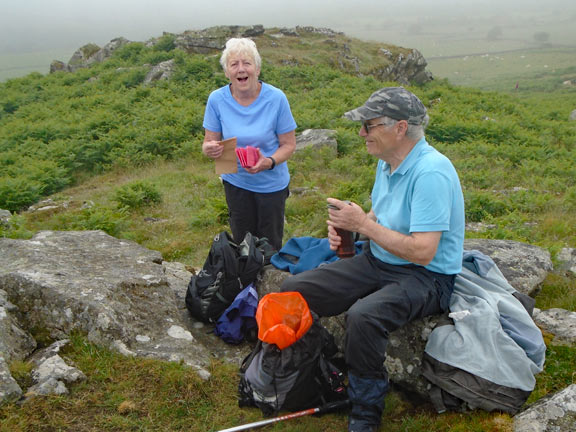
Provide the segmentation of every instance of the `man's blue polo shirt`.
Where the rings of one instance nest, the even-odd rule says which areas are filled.
[[[415,146],[394,172],[390,174],[390,166],[381,159],[378,164],[375,181],[372,192],[372,208],[377,218],[378,223],[392,230],[408,235],[413,232],[443,231],[436,255],[426,268],[432,271],[445,274],[458,274],[461,270],[465,224],[464,200],[458,175],[450,160],[431,146],[422,138]],[[409,264],[409,262],[390,253],[371,241],[371,250],[376,257],[385,262],[395,265]]]

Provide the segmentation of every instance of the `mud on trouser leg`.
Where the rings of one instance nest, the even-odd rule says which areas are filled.
[[[349,416],[349,431],[360,432],[374,430],[380,425],[382,415],[384,407],[384,399],[389,388],[388,379],[367,378],[359,377],[349,373],[349,382],[348,393],[351,404],[351,410]]]

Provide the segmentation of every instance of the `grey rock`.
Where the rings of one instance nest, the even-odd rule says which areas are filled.
[[[119,37],[111,40],[108,44],[101,48],[97,45],[92,43],[83,46],[74,52],[68,63],[57,60],[53,61],[50,66],[50,73],[61,71],[69,72],[73,72],[79,69],[88,67],[96,63],[99,63],[111,57],[114,51],[131,42],[123,37]]]
[[[558,393],[542,399],[538,401],[514,417],[514,432],[573,432],[576,428],[576,384],[572,384]]]
[[[150,69],[143,81],[144,84],[149,84],[155,81],[166,80],[170,79],[173,74],[175,70],[175,61],[172,59],[160,63]]]
[[[49,72],[49,73],[62,72],[70,72],[70,70],[68,66],[65,62],[58,60],[53,60],[50,65]]]
[[[74,330],[85,332],[89,340],[130,355],[184,362],[197,370],[201,376],[207,376],[206,368],[213,356],[190,335],[176,305],[175,297],[165,275],[160,253],[141,247],[134,242],[116,239],[100,231],[64,232],[43,231],[29,240],[0,239],[0,289],[4,289],[13,303],[19,308],[25,325],[46,329],[54,339],[64,339]]]
[[[0,289],[0,355],[8,362],[16,360],[23,360],[36,349],[36,343],[32,336],[27,332],[17,318],[18,314],[18,308],[8,300],[8,296],[5,290]]]
[[[571,122],[572,121],[576,121],[576,109],[572,111],[569,118]]]
[[[290,38],[320,35],[326,37],[325,42],[333,46],[334,54],[334,62],[341,70],[359,75],[362,68],[362,55],[353,53],[349,45],[341,42],[343,33],[326,28],[318,28],[310,26],[299,26],[294,29],[272,29],[268,31],[261,25],[244,26],[231,25],[210,27],[202,30],[189,30],[174,36],[174,46],[190,54],[196,54],[219,55],[223,49],[227,40],[233,37],[246,37],[253,38],[258,45],[261,38],[266,38],[266,43],[262,46],[268,45],[268,37],[278,40],[269,44],[275,48],[281,46],[281,38]],[[418,50],[408,50],[402,48],[400,54],[394,54],[386,48],[381,48],[382,56],[382,64],[367,73],[382,81],[395,81],[401,84],[422,84],[433,79],[432,74],[426,70],[427,62]],[[116,49],[131,42],[124,38],[116,38],[102,48],[94,44],[88,44],[78,49],[67,63],[56,60],[51,63],[50,72],[63,71],[72,72],[80,68],[84,68],[103,61],[111,56]],[[281,64],[297,66],[300,62],[295,58],[286,57],[277,61]],[[153,38],[144,44],[149,47],[157,44],[162,38]]]
[[[507,240],[473,239],[466,239],[464,245],[465,250],[477,250],[492,258],[508,281],[516,290],[530,296],[535,296],[539,291],[540,285],[553,268],[551,257],[548,251],[539,247],[524,243]]]
[[[89,65],[102,62],[107,59],[111,57],[116,50],[132,42],[122,36],[117,38],[113,39],[102,48],[99,50],[92,56],[88,60],[87,65]]]
[[[311,147],[315,149],[326,147],[331,148],[335,157],[337,154],[337,150],[336,131],[328,129],[306,129],[296,137],[296,151],[300,151],[306,148]]]
[[[2,209],[0,209],[0,227],[9,228],[10,226],[10,222],[12,215],[10,211]]]
[[[30,360],[36,365],[32,372],[32,376],[34,383],[27,391],[26,396],[55,394],[59,395],[69,393],[66,384],[75,383],[87,379],[83,372],[73,366],[69,366],[59,354],[60,349],[69,342],[66,340],[62,340],[53,344],[49,347],[38,352],[33,355]]]
[[[256,25],[252,26],[218,26],[212,27],[199,31],[187,31],[179,35],[175,39],[175,46],[189,53],[206,54],[210,54],[223,49],[227,40],[233,37],[256,37],[264,34],[264,27],[261,25]]]
[[[558,270],[567,272],[576,275],[576,248],[563,248],[558,255],[557,259],[559,263]]]
[[[18,400],[23,394],[22,390],[14,378],[12,376],[8,364],[0,352],[0,405]]]
[[[432,74],[426,70],[427,62],[423,56],[418,50],[415,49],[410,51],[407,55],[401,53],[394,58],[392,63],[377,72],[376,76],[384,81],[389,80],[396,81],[403,85],[408,85],[412,82],[421,84],[431,81],[433,78]]]
[[[554,344],[560,344],[571,345],[576,343],[576,312],[566,310],[558,308],[554,308],[546,310],[542,310],[535,308],[533,316],[534,322],[541,328],[554,335]]]
[[[180,263],[163,261],[162,256],[135,243],[114,238],[100,231],[66,232],[43,231],[29,240],[0,239],[0,334],[0,382],[0,401],[17,399],[22,391],[10,375],[5,357],[21,360],[34,349],[34,342],[25,330],[31,326],[44,329],[59,342],[50,347],[52,361],[47,361],[47,350],[34,354],[33,359],[44,358],[44,368],[54,372],[38,379],[31,394],[66,393],[66,383],[59,378],[58,372],[70,368],[57,353],[72,330],[84,331],[91,341],[107,346],[125,355],[156,358],[171,361],[182,361],[194,368],[203,379],[210,375],[206,368],[213,356],[238,365],[251,349],[251,344],[229,345],[212,333],[212,326],[195,320],[185,308],[186,290],[191,277],[197,270]],[[433,316],[415,322],[391,334],[387,350],[386,366],[394,383],[409,394],[422,398],[427,398],[427,383],[421,376],[421,359],[428,336],[442,316]],[[466,249],[476,249],[492,257],[513,286],[526,292],[535,292],[551,266],[549,255],[539,248],[517,242],[486,240],[466,240]],[[290,274],[268,265],[255,283],[260,297],[270,292],[276,292]],[[322,317],[322,322],[335,337],[338,346],[342,349],[345,330],[345,313],[335,317]],[[573,316],[559,313],[555,325],[545,323],[558,337],[559,329],[570,330]],[[542,323],[555,311],[536,311]]]

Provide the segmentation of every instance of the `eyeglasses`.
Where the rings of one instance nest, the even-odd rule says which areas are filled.
[[[365,121],[366,122],[362,122],[362,126],[368,135],[369,132],[370,134],[370,130],[378,126],[392,126],[396,123],[388,123],[384,122],[371,124]]]

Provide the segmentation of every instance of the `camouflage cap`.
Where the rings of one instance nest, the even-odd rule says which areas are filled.
[[[356,121],[361,121],[368,120],[384,116],[397,120],[406,120],[409,124],[416,125],[422,125],[427,119],[427,110],[423,104],[417,96],[402,87],[385,87],[374,92],[369,98],[364,105],[355,109],[345,113],[344,117]]]

